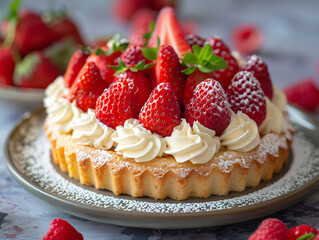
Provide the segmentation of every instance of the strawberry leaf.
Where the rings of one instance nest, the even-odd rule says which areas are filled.
[[[154,30],[155,26],[155,21],[151,21],[149,24],[148,28],[148,32],[147,33],[143,35],[143,37],[146,41],[145,40],[144,46],[147,46],[149,40]]]
[[[19,11],[21,4],[21,0],[13,0],[9,6],[8,11],[6,17],[6,19],[8,23],[8,28],[6,36],[4,41],[4,45],[7,46],[11,46],[13,42],[14,39],[16,26],[19,20]]]
[[[109,56],[115,52],[119,51],[124,52],[128,46],[129,44],[129,42],[121,40],[121,35],[118,33],[117,33],[109,40],[107,44],[108,48],[106,51],[101,50],[100,52],[99,50],[100,55],[102,54],[101,51],[103,51],[105,55]]]
[[[225,69],[228,67],[227,63],[221,58],[219,56],[213,55],[213,51],[212,47],[208,44],[207,44],[202,48],[201,48],[197,45],[194,44],[192,47],[193,52],[191,53],[186,53],[183,58],[182,61],[183,65],[187,68],[182,71],[182,72],[187,75],[191,74],[198,68],[201,72],[208,73],[216,70]]]
[[[131,72],[136,72],[145,70],[151,68],[154,64],[155,63],[150,63],[145,65],[145,60],[141,61],[134,66],[135,67],[130,67],[126,66],[124,62],[119,58],[118,59],[119,65],[117,66],[109,66],[109,67],[117,72],[114,73],[114,77],[115,76],[119,74],[127,71],[128,70],[133,71]]]
[[[157,46],[156,48],[152,48],[148,47],[142,48],[141,49],[142,52],[144,57],[149,60],[153,61],[157,59],[157,55],[160,44],[160,40],[158,36],[157,41]]]
[[[299,240],[311,240],[315,239],[316,235],[311,232],[307,234],[305,234],[303,235],[296,239]]]

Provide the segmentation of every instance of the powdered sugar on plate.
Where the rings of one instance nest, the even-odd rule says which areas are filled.
[[[134,211],[148,213],[194,213],[223,210],[242,207],[261,203],[289,194],[317,178],[319,171],[319,149],[315,142],[309,138],[302,126],[296,124],[296,132],[292,148],[292,161],[288,162],[289,166],[284,174],[274,182],[270,182],[263,187],[258,189],[248,189],[244,192],[236,195],[232,194],[222,197],[217,197],[213,196],[206,199],[190,199],[186,201],[179,201],[168,200],[158,201],[148,198],[134,198],[127,196],[116,196],[108,191],[98,191],[92,188],[79,186],[74,183],[68,178],[55,169],[51,161],[51,155],[49,142],[46,138],[43,125],[45,115],[42,111],[31,115],[19,126],[9,140],[8,145],[10,160],[24,177],[26,179],[36,184],[38,189],[47,191],[56,197],[78,203],[84,207],[89,206],[107,210],[114,209],[125,211]]]

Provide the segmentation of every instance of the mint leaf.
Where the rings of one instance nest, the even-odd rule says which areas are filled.
[[[160,44],[160,40],[158,36],[157,38],[157,46],[156,48],[152,48],[148,47],[142,48],[141,49],[142,52],[144,57],[149,60],[153,61],[157,59],[157,55]]]
[[[154,30],[155,26],[155,21],[151,21],[149,24],[148,28],[148,32],[147,33],[143,35],[143,37],[146,41],[144,44],[144,46],[147,46],[148,42],[148,41],[150,38]]]
[[[126,66],[120,58],[118,58],[119,65],[117,66],[107,66],[110,68],[116,71],[114,74],[114,76],[115,76],[128,70],[133,71],[131,72],[136,72],[145,70],[152,67],[154,64],[155,63],[150,63],[145,65],[145,60],[141,61],[135,65],[136,66],[130,67]]]
[[[196,69],[197,68],[202,72],[204,73],[208,73],[212,72],[216,70],[226,69],[228,66],[225,60],[224,60],[218,56],[214,55],[212,47],[208,44],[207,44],[202,48],[201,48],[197,45],[193,45],[192,48],[193,52],[185,54],[182,60],[183,65],[187,68],[181,72],[185,73],[183,74],[189,75],[193,73]]]

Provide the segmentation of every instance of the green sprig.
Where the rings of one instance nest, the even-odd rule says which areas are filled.
[[[152,48],[148,47],[142,48],[141,49],[142,52],[144,57],[149,60],[153,61],[157,59],[157,55],[159,48],[160,44],[160,40],[158,36],[157,39],[157,46],[156,48]]]
[[[126,72],[128,70],[133,71],[131,72],[136,72],[145,70],[150,68],[155,64],[153,63],[145,64],[145,60],[142,61],[138,63],[133,67],[129,67],[125,65],[121,59],[119,57],[118,61],[119,65],[117,66],[108,66],[112,69],[116,71],[114,74],[114,76],[118,75],[118,74]]]
[[[213,54],[213,50],[211,46],[207,44],[202,48],[201,48],[197,45],[193,45],[192,48],[193,52],[191,53],[186,53],[182,59],[183,65],[187,68],[182,71],[182,72],[187,75],[191,74],[198,68],[201,72],[206,73],[212,72],[216,70],[219,70],[228,68],[228,66],[225,60],[224,60],[220,57]]]
[[[109,47],[110,48],[105,51],[101,50],[102,49],[97,49],[98,53],[97,55],[106,54],[108,56],[109,56],[115,52],[119,51],[124,52],[128,46],[129,44],[129,42],[120,42],[121,38],[121,35],[118,33],[117,33],[109,40],[107,44]]]
[[[155,26],[155,21],[151,21],[149,24],[148,28],[148,32],[147,33],[143,35],[143,37],[145,40],[144,46],[147,46],[149,40],[154,30]]]

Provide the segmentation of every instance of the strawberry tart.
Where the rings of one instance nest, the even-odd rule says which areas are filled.
[[[154,29],[150,34],[146,34],[143,45],[132,44],[115,35],[104,47],[96,49],[79,49],[73,54],[64,77],[59,77],[46,90],[44,102],[48,116],[45,125],[46,132],[51,145],[54,162],[71,177],[80,180],[81,184],[94,186],[98,189],[107,189],[116,194],[128,194],[134,197],[148,196],[157,199],[171,198],[181,200],[191,197],[207,198],[211,195],[225,195],[232,191],[242,192],[247,187],[257,187],[262,180],[270,180],[274,173],[279,173],[287,160],[294,132],[285,109],[286,99],[282,91],[272,84],[266,64],[261,57],[253,55],[244,60],[232,53],[223,41],[217,37],[206,39],[194,35],[184,36],[172,8],[166,7],[160,12]]]

